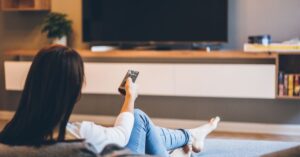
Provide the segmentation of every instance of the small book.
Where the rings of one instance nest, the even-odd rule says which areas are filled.
[[[288,94],[288,74],[285,74],[284,77],[284,96],[287,96]]]
[[[298,74],[295,75],[294,86],[294,94],[295,96],[299,96],[300,94],[300,81],[299,83],[300,79],[300,75]]]
[[[288,77],[288,96],[294,96],[294,75],[293,74],[289,74]]]
[[[284,96],[285,94],[284,89],[285,91],[284,86],[284,72],[279,72],[278,81],[278,92],[279,96]]]

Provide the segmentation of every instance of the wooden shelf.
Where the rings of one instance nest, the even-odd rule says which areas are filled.
[[[87,58],[151,58],[174,59],[202,59],[200,58],[207,59],[269,59],[274,60],[277,58],[277,54],[273,53],[247,53],[240,51],[216,51],[210,52],[191,50],[162,51],[148,50],[118,50],[103,52],[92,52],[88,50],[78,50],[82,57]],[[36,55],[37,51],[38,50],[17,50],[13,51],[8,51],[4,53],[5,55],[12,56],[23,56],[32,57]]]
[[[279,96],[279,74],[280,72],[284,72],[284,75],[289,75],[300,74],[300,71],[298,67],[300,66],[300,61],[299,63],[300,57],[300,53],[280,53],[278,54],[277,67],[277,77],[276,75],[277,83],[276,82],[277,90],[277,98],[280,99],[291,99],[300,100],[300,96]],[[296,93],[295,90],[295,76],[293,76],[293,92]],[[285,79],[281,80],[285,83],[282,84],[287,84],[291,81],[288,80],[291,78],[288,78],[287,81]],[[284,88],[284,91],[287,92],[286,90],[291,90],[289,89]],[[298,95],[297,93],[296,95]]]
[[[49,0],[0,0],[0,3],[1,11],[49,11],[51,7],[51,1]]]
[[[300,96],[278,96],[275,98],[280,99],[287,99],[292,100],[290,99],[295,100],[300,100]]]

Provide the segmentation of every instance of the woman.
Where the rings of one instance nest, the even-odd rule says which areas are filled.
[[[18,108],[12,120],[8,123],[0,134],[0,142],[4,144],[11,145],[38,146],[46,144],[53,144],[66,141],[66,128],[75,103],[79,100],[84,79],[84,70],[82,58],[75,50],[63,46],[55,45],[42,49],[35,57],[29,71]],[[148,153],[153,155],[168,156],[167,150],[171,150],[191,144],[193,151],[199,152],[203,147],[203,141],[207,134],[214,130],[219,122],[219,118],[212,119],[211,122],[201,127],[189,130],[172,130],[161,128],[154,126],[148,116],[140,110],[134,110],[134,105],[137,95],[135,84],[128,78],[126,85],[126,93],[125,100],[114,127],[108,128],[103,127],[90,122],[85,122],[68,125],[68,130],[78,138],[85,138],[87,142],[92,144],[100,153],[107,144],[117,144],[127,147],[135,153]]]
[[[39,145],[60,142],[65,140],[65,129],[74,106],[80,97],[82,85],[84,80],[84,75],[83,62],[78,53],[71,49],[60,46],[52,46],[42,49],[35,57],[29,71],[21,97],[18,108],[12,120],[8,123],[0,134],[0,142],[9,145]],[[58,132],[57,138],[54,134],[56,128]]]

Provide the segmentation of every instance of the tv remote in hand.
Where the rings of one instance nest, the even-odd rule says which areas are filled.
[[[118,90],[121,94],[125,96],[126,94],[125,86],[126,82],[129,77],[132,79],[132,80],[134,84],[139,74],[139,72],[137,71],[132,70],[128,70],[128,71],[125,76],[122,82],[121,83],[121,84],[118,89]]]

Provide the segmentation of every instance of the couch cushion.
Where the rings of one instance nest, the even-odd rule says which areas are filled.
[[[0,157],[98,157],[95,152],[95,149],[90,145],[86,143],[80,142],[73,142],[71,143],[60,143],[52,145],[38,147],[18,146],[9,146],[1,144],[0,145]]]

